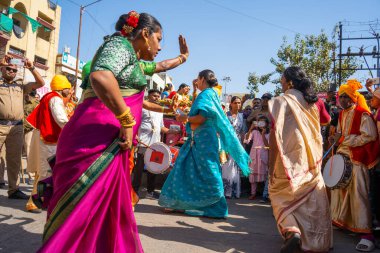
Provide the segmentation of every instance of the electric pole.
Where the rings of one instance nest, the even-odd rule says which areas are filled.
[[[103,0],[98,0],[83,6],[81,4],[80,9],[79,27],[78,36],[78,38],[76,56],[76,61],[75,76],[74,93],[76,90],[77,83],[78,77],[79,62],[80,52],[80,44],[82,25],[82,18],[85,8],[90,6]]]

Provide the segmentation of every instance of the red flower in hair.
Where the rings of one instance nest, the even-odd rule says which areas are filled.
[[[121,29],[121,34],[126,37],[129,34],[133,31],[133,29],[137,27],[138,25],[139,19],[139,15],[136,11],[132,11],[128,13],[128,17],[125,21],[127,22],[123,25],[122,31]]]
[[[127,20],[126,21],[127,25],[132,27],[135,28],[137,27],[139,20],[139,14],[137,12],[133,11],[132,10],[129,14],[129,16]]]
[[[137,27],[139,19],[138,18],[134,16],[130,16],[127,20],[127,25],[132,27],[135,28]]]

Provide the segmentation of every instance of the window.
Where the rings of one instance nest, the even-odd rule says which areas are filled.
[[[13,31],[16,37],[20,39],[24,36],[25,32],[23,28],[21,26],[21,21],[17,19],[13,18]]]
[[[52,30],[56,29],[55,28],[53,25],[53,20],[47,17],[44,13],[40,12],[38,14],[37,20],[42,26],[38,28],[37,33],[37,37],[42,39],[46,41],[50,41]]]
[[[9,51],[9,53],[19,57],[24,58],[25,53],[26,52],[22,50],[14,47],[10,46]]]
[[[35,57],[34,62],[45,66],[47,65],[47,60],[43,58],[36,56]]]
[[[50,41],[51,31],[51,30],[46,29],[46,28],[42,26],[38,28],[37,33],[37,37],[49,42]]]
[[[47,0],[48,2],[49,8],[53,10],[56,10],[57,6],[58,5],[51,0]]]

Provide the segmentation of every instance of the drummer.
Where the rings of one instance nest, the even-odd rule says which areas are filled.
[[[146,149],[145,145],[151,145],[154,143],[160,142],[161,138],[161,133],[178,133],[178,130],[174,130],[164,127],[163,118],[163,113],[161,113],[145,110],[147,109],[142,109],[142,119],[138,134],[139,139],[140,143],[138,145],[137,157],[135,167],[133,173],[133,177],[132,186],[137,195],[142,181],[142,177],[144,168],[144,156]],[[160,194],[155,191],[155,181],[156,175],[151,173],[147,170],[147,192],[146,197],[152,199],[158,199]],[[152,103],[158,103],[161,96],[161,92],[156,89],[152,89],[148,91],[148,101]]]
[[[339,146],[337,152],[349,157],[352,164],[352,179],[348,186],[344,189],[335,189],[331,191],[331,211],[333,224],[337,226],[359,234],[361,235],[361,239],[355,248],[360,251],[370,251],[374,249],[374,238],[372,234],[372,223],[370,205],[368,194],[369,188],[369,176],[368,171],[377,164],[379,157],[379,144],[377,134],[376,126],[372,118],[364,96],[357,91],[362,88],[361,84],[356,80],[348,80],[346,84],[341,85],[339,91],[339,101],[343,109],[339,117],[337,132],[342,134],[328,139],[332,142],[338,140]]]

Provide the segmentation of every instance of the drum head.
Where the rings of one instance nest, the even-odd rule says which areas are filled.
[[[345,163],[344,159],[342,155],[337,154],[331,157],[330,158],[325,165],[324,169],[323,174],[324,181],[326,186],[330,188],[335,187],[340,181],[344,173],[345,167]]]
[[[159,142],[160,143],[155,143],[150,146],[151,147],[146,150],[144,157],[144,162],[148,171],[154,174],[160,174],[165,172],[169,167],[171,162],[172,156],[169,147],[163,143]]]

